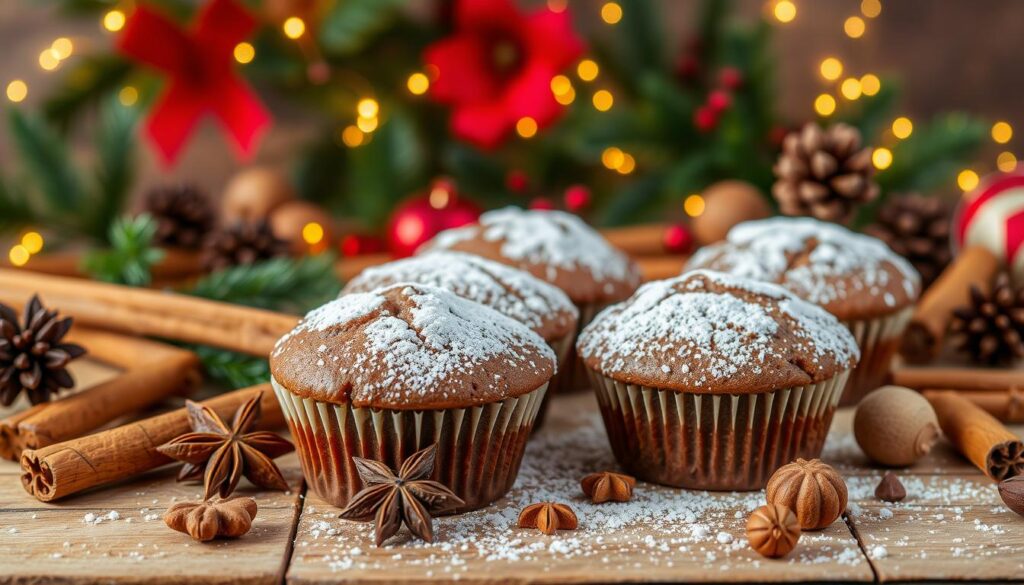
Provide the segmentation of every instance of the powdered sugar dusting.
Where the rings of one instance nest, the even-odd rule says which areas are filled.
[[[366,269],[345,286],[343,294],[367,291],[401,282],[414,282],[438,287],[452,292],[461,297],[481,303],[536,330],[557,319],[557,328],[565,332],[572,327],[578,312],[574,304],[560,289],[525,272],[499,263],[466,253],[440,250],[419,256]]]

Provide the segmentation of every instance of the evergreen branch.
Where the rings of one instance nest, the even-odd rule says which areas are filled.
[[[340,289],[340,283],[334,270],[334,257],[330,254],[321,254],[300,259],[279,258],[253,264],[234,267],[214,273],[202,278],[190,289],[183,292],[199,297],[259,308],[301,314],[336,297]]]
[[[191,345],[187,347],[196,353],[200,359],[206,373],[213,380],[233,388],[241,388],[251,386],[269,381],[270,375],[268,360],[208,346]]]
[[[0,177],[0,233],[16,230],[32,222],[35,217],[33,211],[24,198],[20,196]]]
[[[153,246],[153,240],[157,227],[156,221],[146,213],[133,218],[125,217],[115,221],[110,227],[109,238],[112,248],[108,250],[94,251],[87,254],[84,260],[84,269],[94,279],[108,282],[133,286],[145,286],[150,283],[152,266],[163,258],[164,252]]]
[[[103,55],[101,56],[89,56],[77,61],[65,76],[66,82],[43,103],[43,113],[47,120],[62,132],[66,132],[80,112],[89,105],[99,102],[103,97],[116,91],[124,82],[133,69],[132,64],[116,55]]]
[[[60,137],[39,118],[27,114],[16,108],[10,110],[8,124],[14,144],[27,171],[45,198],[51,212],[55,215],[72,215],[83,208],[86,196],[83,184],[64,144]]]
[[[373,36],[383,31],[397,16],[405,0],[348,0],[337,3],[324,19],[320,29],[319,39],[326,51],[335,56],[351,55],[363,49]]]
[[[112,98],[107,101],[101,114],[101,126],[97,141],[98,160],[96,172],[96,180],[97,186],[96,199],[92,207],[88,229],[97,240],[105,240],[109,231],[110,227],[124,208],[134,176],[135,166],[135,129],[139,111],[135,108],[122,106],[118,100]]]

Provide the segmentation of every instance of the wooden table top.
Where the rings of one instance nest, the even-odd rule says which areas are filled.
[[[201,498],[198,484],[175,484],[173,465],[113,487],[89,492],[55,504],[42,504],[22,491],[15,463],[0,463],[0,582],[125,583],[433,583],[455,581],[474,583],[705,582],[972,580],[1014,580],[1024,576],[1024,520],[1003,507],[993,483],[944,444],[912,468],[899,473],[909,496],[897,505],[878,501],[872,494],[883,471],[867,464],[850,433],[852,410],[838,412],[823,457],[845,475],[850,491],[850,513],[823,531],[804,533],[795,551],[781,561],[762,559],[747,547],[743,529],[749,512],[763,503],[763,492],[741,494],[696,492],[639,484],[633,502],[595,506],[584,500],[577,483],[586,473],[615,467],[592,395],[557,398],[545,426],[531,439],[517,486],[505,499],[483,511],[435,520],[436,543],[426,544],[398,537],[382,549],[372,546],[371,525],[338,520],[338,511],[305,490],[295,454],[277,460],[292,488],[288,493],[259,491],[243,479],[238,493],[255,497],[260,509],[252,531],[238,540],[200,544],[165,527],[161,515],[174,502]],[[521,506],[550,498],[571,504],[580,519],[580,529],[551,536],[513,527]],[[85,364],[77,366],[79,379],[102,379],[103,368]]]

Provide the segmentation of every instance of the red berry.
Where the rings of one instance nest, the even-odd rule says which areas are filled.
[[[545,197],[536,197],[529,203],[529,208],[533,210],[551,210],[555,209],[554,203],[549,199]]]
[[[731,90],[739,89],[742,85],[744,80],[742,71],[735,67],[727,66],[719,70],[719,83],[724,89]]]
[[[718,115],[716,111],[708,105],[705,105],[698,108],[694,114],[694,124],[699,131],[705,133],[714,129],[717,125],[718,119]]]
[[[721,90],[714,90],[708,95],[707,102],[707,106],[711,108],[716,114],[728,109],[732,103],[731,95],[727,91]]]
[[[663,235],[663,245],[667,253],[672,253],[683,254],[688,253],[692,249],[694,242],[693,236],[687,227],[680,224],[668,226]]]
[[[589,207],[591,200],[591,194],[590,189],[583,185],[573,185],[566,189],[564,196],[565,207],[570,211],[577,212]]]
[[[513,169],[508,172],[506,176],[506,189],[515,193],[523,193],[528,187],[528,177],[524,171],[517,169]]]

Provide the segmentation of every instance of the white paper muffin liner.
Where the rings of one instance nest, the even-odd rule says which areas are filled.
[[[612,450],[621,466],[638,479],[671,486],[705,490],[760,490],[775,470],[798,457],[815,458],[819,456],[849,374],[849,369],[828,380],[815,384],[757,394],[725,395],[683,392],[622,383],[590,371]]]
[[[396,470],[408,456],[435,443],[439,446],[432,478],[444,484],[466,502],[465,506],[451,512],[463,512],[483,507],[503,496],[514,483],[534,421],[547,389],[547,384],[527,394],[480,406],[434,410],[399,410],[364,408],[318,401],[297,396],[272,379],[272,384],[292,433],[306,481],[319,496],[334,506],[344,507],[362,487],[352,456],[378,460]]]
[[[588,372],[582,361],[578,356],[575,347],[575,342],[580,333],[602,310],[614,303],[588,303],[576,305],[579,312],[579,317],[576,330],[573,335],[567,351],[567,356],[564,361],[560,361],[559,372],[551,382],[550,395],[555,395],[588,390],[590,385],[590,380]]]
[[[890,315],[869,320],[843,321],[853,335],[860,349],[861,357],[858,365],[853,369],[841,399],[840,406],[851,406],[856,404],[868,393],[885,383],[890,372],[892,361],[898,351],[901,338],[913,314],[913,305]]]

